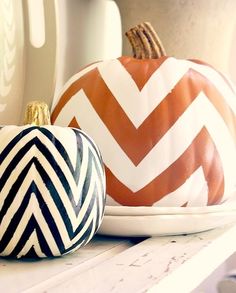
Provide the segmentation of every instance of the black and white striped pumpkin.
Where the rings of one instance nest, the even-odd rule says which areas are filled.
[[[26,125],[24,126],[6,126],[0,129],[0,255],[14,257],[46,257],[59,256],[73,251],[86,244],[93,236],[97,230],[103,217],[105,200],[105,179],[103,165],[100,153],[93,141],[83,131],[73,128],[50,126],[38,126]]]

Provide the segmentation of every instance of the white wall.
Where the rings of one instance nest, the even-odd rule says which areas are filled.
[[[25,56],[24,43],[23,16],[22,5],[21,1],[7,0],[1,0],[0,3],[0,124],[18,123],[21,113],[20,111],[23,98],[24,82],[24,71],[25,73],[24,60]]]
[[[121,12],[122,18],[123,33],[133,26],[143,21],[150,21],[158,33],[168,54],[180,58],[195,58],[204,60],[230,76],[236,83],[236,19],[235,15],[236,7],[236,0],[144,0],[116,0]],[[123,47],[124,54],[131,54],[129,43],[124,38]]]
[[[66,81],[83,67],[90,63],[101,60],[120,56],[122,50],[120,13],[114,0],[24,0],[20,1],[12,0],[0,0],[0,124],[17,124],[22,122],[26,104],[30,101],[37,99],[44,100],[50,105]],[[44,41],[39,46],[31,40],[36,39],[41,33]]]

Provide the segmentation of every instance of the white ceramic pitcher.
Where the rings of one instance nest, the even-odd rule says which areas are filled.
[[[0,5],[0,124],[17,124],[21,122],[26,104],[31,100],[40,99],[52,104],[63,85],[72,75],[88,64],[97,60],[118,57],[121,53],[121,22],[119,10],[114,0],[52,0],[48,1],[40,0],[27,0],[23,1],[1,0]]]

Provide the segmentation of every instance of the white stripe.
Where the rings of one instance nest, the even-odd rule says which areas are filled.
[[[108,130],[89,102],[84,92],[81,90],[69,100],[54,123],[61,125],[67,125],[71,118],[75,116],[82,129],[83,129],[92,136],[97,143],[101,151],[105,163],[112,171],[118,179],[134,192],[138,191],[159,175],[175,161],[189,146],[202,128],[205,126],[208,130],[215,143],[221,158],[225,177],[225,195],[229,194],[235,190],[236,180],[232,175],[236,173],[236,156],[235,143],[223,119],[205,95],[202,93],[195,99],[185,112],[140,163],[137,168],[129,159]]]
[[[92,210],[90,211],[89,216],[85,224],[82,229],[77,235],[74,239],[73,237],[72,244],[70,245],[73,245],[81,239],[84,234],[87,230],[89,226],[91,223],[92,221],[92,228],[89,236],[87,240],[84,240],[80,242],[78,246],[77,246],[73,249],[64,254],[65,255],[69,253],[71,253],[77,250],[82,246],[83,246],[91,240],[94,235],[95,231],[96,218],[97,214],[97,209],[96,202],[93,206]],[[100,220],[101,222],[101,219],[99,219]],[[100,226],[100,221],[99,223]]]
[[[212,68],[211,67],[199,64],[185,60],[185,63],[189,64],[190,68],[192,68],[197,71],[211,81],[211,82],[215,87],[221,94],[226,102],[232,110],[235,115],[236,113],[236,99],[235,92],[231,90],[230,86],[228,86],[224,79],[228,79],[225,77],[223,79],[222,75]],[[227,80],[231,86],[233,88],[232,84],[233,83],[228,80]]]
[[[79,232],[72,240],[72,245],[76,243],[84,234],[88,228],[92,221],[96,221],[96,215],[95,211],[96,207],[96,204],[94,204],[92,209],[89,214],[89,216],[86,221],[85,224]],[[89,237],[91,237],[91,232],[90,235]]]
[[[81,136],[83,147],[82,161],[81,163],[80,170],[80,174],[78,183],[77,188],[78,188],[77,190],[78,194],[82,194],[83,188],[86,178],[87,172],[88,160],[89,156],[88,152],[88,148],[86,140]],[[77,206],[80,200],[80,197],[78,197],[75,202]]]
[[[91,137],[86,133],[82,130],[80,129],[74,128],[78,130],[77,131],[79,130],[79,132],[81,132],[86,138],[92,142],[93,146],[92,150],[94,154],[94,150],[93,150],[94,148],[97,152],[98,153],[100,154],[100,151],[92,137]],[[96,154],[93,156],[98,156]]]
[[[42,213],[37,200],[35,196],[32,193],[30,200],[30,201],[21,219],[20,223],[19,223],[13,236],[6,247],[2,252],[1,254],[4,255],[9,255],[15,247],[19,241],[32,215],[35,217],[40,226],[42,232],[54,256],[58,256],[60,255],[60,251],[59,251],[54,239]]]
[[[7,126],[3,126],[0,130],[1,141],[0,144],[0,153],[2,153],[3,149],[16,137],[19,133],[29,127],[29,125],[22,126],[8,125]]]
[[[24,146],[31,140],[35,137],[35,134],[33,130],[32,132],[21,138],[21,142],[20,144],[18,143],[13,147],[12,147],[10,151],[4,158],[0,167],[0,177],[2,177],[2,176],[5,171],[7,167],[15,156],[16,156],[20,149]],[[9,144],[11,140],[21,132],[21,127],[12,127],[14,128],[9,127],[5,127],[0,131],[3,131],[6,136],[4,135],[2,136],[2,140],[0,144],[0,145],[1,153],[5,147]]]
[[[189,68],[186,66],[182,66],[177,69],[179,70],[173,70],[172,58],[168,58],[152,75],[140,92],[135,82],[128,72],[118,60],[112,60],[102,63],[97,67],[105,83],[108,87],[135,127],[138,128],[142,123],[174,87]]]
[[[86,174],[86,170],[88,165],[88,151],[90,151],[93,155],[92,160],[96,162],[96,168],[95,165],[93,169],[96,175],[96,185],[98,190],[103,190],[106,185],[106,181],[103,163],[100,158],[101,157],[98,157],[97,153],[100,154],[100,151],[95,143],[91,137],[90,137],[84,132],[80,129],[79,131],[82,132],[81,138],[83,146],[83,159],[81,163],[80,171],[80,175],[78,183],[78,193],[82,192],[82,190]],[[102,196],[99,196],[99,201],[101,208],[103,205],[103,200]],[[92,145],[88,139],[90,139],[93,144]],[[101,181],[99,180],[99,176],[103,180]],[[92,164],[94,164],[93,161]],[[105,198],[105,193],[104,196]]]
[[[91,240],[95,233],[96,232],[95,229],[96,224],[98,224],[98,226],[100,226],[101,221],[101,217],[99,217],[99,221],[98,223],[96,221],[98,209],[97,207],[96,200],[95,202],[91,211],[91,212],[93,215],[92,219],[91,217],[92,223],[92,228],[89,236],[86,242],[87,243]],[[89,219],[88,222],[89,220],[91,224],[91,222]]]
[[[185,182],[184,184],[174,191],[168,194],[163,198],[155,203],[154,206],[160,206],[164,207],[173,206],[183,206],[186,202],[188,207],[189,206],[206,206],[208,201],[208,189],[206,180],[203,172],[202,167],[199,167]],[[195,183],[197,182],[198,184]]]
[[[83,218],[85,217],[88,210],[88,208],[92,200],[93,196],[93,194],[95,186],[95,177],[91,176],[88,190],[85,201],[84,202],[82,206],[78,215],[78,221],[81,222],[82,222]],[[91,169],[92,167],[92,173],[97,171],[95,170],[94,169],[92,164]]]
[[[209,80],[210,80],[222,95],[231,108],[236,114],[236,108],[235,95],[220,74],[215,70],[208,66],[199,64],[186,60],[180,60],[173,58],[168,58],[152,75],[140,91],[131,76],[119,61],[120,60],[110,60],[99,64],[98,69],[105,83],[108,87],[135,127],[138,128],[149,115],[172,90],[177,84],[183,76],[187,73],[189,69],[193,69],[205,76]]]
[[[77,140],[75,132],[70,128],[68,127],[55,127],[55,125],[44,125],[43,128],[47,129],[52,135],[56,137],[65,149],[71,162],[73,168],[75,171],[77,160]],[[51,143],[51,149],[55,147],[55,151],[53,152],[58,152],[56,149],[54,143],[54,142],[49,139],[49,146]],[[42,137],[41,141],[44,142],[48,138],[46,136],[42,136]],[[63,157],[63,153],[61,156]]]
[[[105,185],[105,176],[102,163],[98,157],[98,156],[93,145],[87,140],[87,136],[85,136],[81,135],[82,145],[83,145],[82,150],[83,148],[82,160],[80,168],[80,172],[79,179],[77,187],[77,192],[78,194],[82,193],[85,180],[86,180],[87,172],[89,157],[89,151],[94,155],[91,159],[91,166],[92,170],[93,178],[96,182],[97,189],[101,191]],[[78,198],[76,202],[77,206],[78,205],[80,198]],[[99,199],[100,203],[102,200],[102,196],[100,196]],[[103,178],[103,182],[100,181],[99,178]],[[97,165],[96,164],[96,168],[93,161],[95,161]],[[96,148],[99,153],[100,151]]]
[[[26,255],[33,246],[35,253],[36,251],[37,256],[42,258],[47,256],[42,252],[42,251],[40,247],[39,242],[36,231],[34,230],[25,244],[21,251],[18,253],[17,258],[21,258],[21,257]]]
[[[52,104],[52,108],[51,110],[53,111],[61,96],[68,88],[68,87],[76,81],[81,77],[90,71],[98,67],[98,66],[102,61],[98,62],[97,62],[90,65],[79,72],[71,77],[64,85],[56,97],[54,97]]]

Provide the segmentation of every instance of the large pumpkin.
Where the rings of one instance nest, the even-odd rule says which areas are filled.
[[[105,200],[105,178],[102,160],[98,149],[89,136],[79,129],[48,125],[42,126],[27,125],[23,126],[6,126],[0,129],[0,255],[14,257],[48,257],[57,256],[71,252],[86,244],[93,236],[100,225],[103,215]],[[40,118],[40,113],[46,112],[36,110],[36,115],[31,115],[34,120]],[[37,104],[35,109],[45,108],[41,104]]]
[[[219,204],[231,198],[236,189],[236,98],[235,91],[231,83],[219,72],[205,63],[197,60],[181,60],[164,55],[164,50],[150,24],[144,23],[130,30],[127,34],[133,47],[134,57],[122,57],[93,64],[72,77],[65,86],[52,114],[52,120],[54,124],[80,127],[89,133],[97,142],[101,150],[106,167],[108,205],[118,204],[128,206],[201,206]]]

